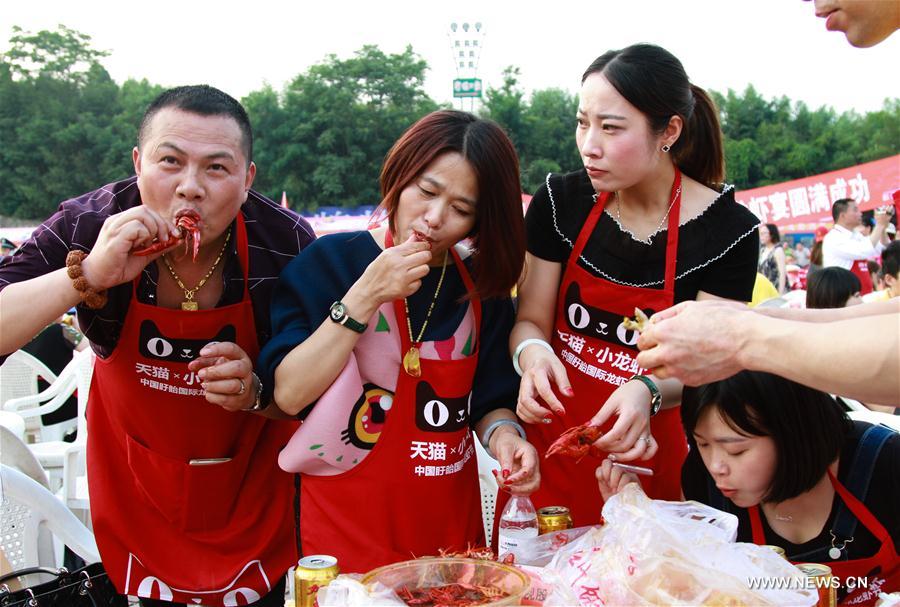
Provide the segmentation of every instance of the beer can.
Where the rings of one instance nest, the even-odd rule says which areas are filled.
[[[773,551],[781,557],[787,559],[785,550],[782,547],[774,545],[762,545],[763,548],[767,548]]]
[[[338,575],[339,571],[336,557],[326,555],[312,555],[300,559],[294,573],[295,593],[295,607],[315,607],[317,603],[317,593],[320,588],[326,585]]]
[[[549,506],[538,509],[538,524],[539,534],[550,533],[568,529],[573,527],[573,522],[568,508],[561,506]]]
[[[814,586],[818,593],[819,598],[816,607],[836,607],[836,588],[832,586],[832,571],[830,567],[826,565],[817,563],[801,563],[796,565],[807,577],[815,580]]]

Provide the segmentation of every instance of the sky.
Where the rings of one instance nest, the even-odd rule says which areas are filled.
[[[708,89],[743,91],[751,82],[766,99],[785,96],[815,109],[827,104],[839,112],[854,110],[863,113],[881,108],[885,97],[900,97],[900,82],[896,67],[900,58],[900,32],[873,49],[854,49],[840,32],[826,32],[823,20],[815,17],[812,2],[793,0],[614,0],[534,2],[498,0],[416,1],[296,0],[137,2],[117,0],[9,0],[0,11],[0,52],[6,49],[13,24],[33,33],[62,24],[91,36],[93,47],[111,52],[102,62],[117,83],[133,77],[166,86],[206,82],[239,98],[267,84],[280,91],[292,78],[331,53],[346,59],[365,44],[375,44],[388,53],[401,52],[408,45],[430,64],[425,91],[438,102],[452,101],[452,80],[456,75],[451,47],[450,23],[482,23],[478,75],[486,87],[501,85],[503,68],[513,64],[521,69],[521,86],[526,91],[554,87],[577,92],[582,71],[602,52],[638,42],[652,42],[668,49],[680,59],[693,83]]]

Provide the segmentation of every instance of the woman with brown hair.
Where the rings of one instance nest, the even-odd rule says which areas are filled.
[[[622,322],[639,308],[648,315],[685,300],[715,298],[750,301],[758,256],[758,219],[735,202],[733,187],[723,187],[724,165],[722,138],[716,108],[704,89],[690,83],[680,60],[658,46],[640,44],[602,54],[584,72],[574,136],[585,167],[565,175],[550,175],[533,198],[526,217],[528,248],[524,281],[520,286],[517,322],[510,339],[513,361],[523,373],[517,412],[526,423],[528,438],[541,452],[567,428],[589,422],[605,432],[595,444],[605,455],[623,460],[648,459],[655,472],[647,491],[653,498],[680,499],[679,470],[688,448],[679,420],[680,384],[648,376],[636,363],[638,335]],[[579,462],[556,457],[543,462],[541,490],[532,498],[536,506],[561,505],[570,507],[576,526],[598,523],[602,500],[593,478],[600,458]]]
[[[497,125],[462,112],[438,111],[423,117],[400,138],[386,157],[380,180],[387,223],[368,231],[321,237],[283,271],[273,302],[273,337],[259,360],[273,375],[276,404],[287,414],[305,416],[304,423],[278,459],[282,469],[301,473],[300,528],[303,552],[335,554],[343,570],[362,572],[386,563],[484,544],[477,465],[470,429],[474,427],[484,446],[499,460],[502,472],[499,482],[513,492],[527,494],[538,486],[537,457],[514,413],[518,383],[506,346],[515,317],[509,293],[522,272],[524,236],[517,157],[510,141]]]

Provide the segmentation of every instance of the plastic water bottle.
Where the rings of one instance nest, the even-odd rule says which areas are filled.
[[[519,550],[523,540],[538,537],[538,520],[536,510],[528,496],[513,496],[506,505],[499,520],[498,539],[498,558],[508,553],[514,553],[517,564],[522,561]]]

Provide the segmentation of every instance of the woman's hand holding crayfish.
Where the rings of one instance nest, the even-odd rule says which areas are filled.
[[[412,237],[405,242],[384,250],[368,266],[362,275],[349,290],[342,301],[346,304],[351,315],[359,320],[364,321],[383,303],[404,298],[416,292],[421,286],[421,279],[429,273],[428,263],[432,258],[429,243],[417,241]]]
[[[613,455],[620,461],[644,460],[653,456],[658,449],[658,445],[651,433],[650,422],[651,399],[648,388],[637,381],[629,381],[617,388],[592,418],[590,425],[603,427],[614,415],[616,420],[611,429],[603,434],[594,444],[600,449]]]

